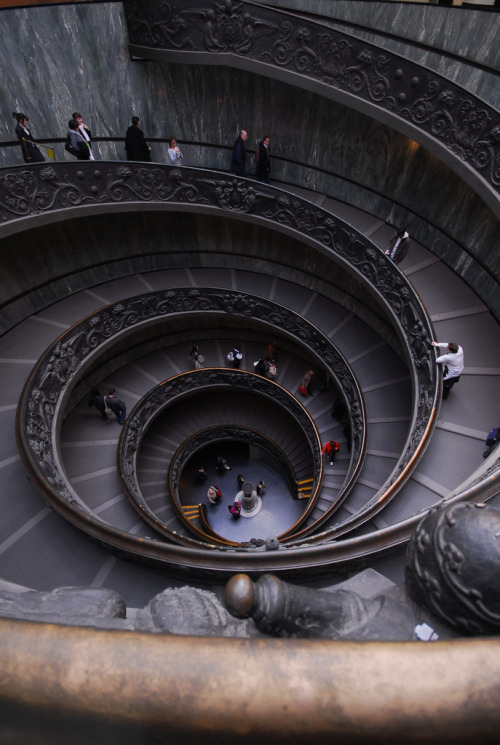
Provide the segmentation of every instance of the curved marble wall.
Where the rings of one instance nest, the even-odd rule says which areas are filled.
[[[500,272],[500,255],[497,242],[499,224],[489,208],[459,177],[418,144],[366,116],[317,95],[265,77],[224,67],[213,68],[129,60],[122,3],[99,3],[0,11],[0,31],[4,42],[0,51],[4,84],[0,91],[0,143],[14,140],[12,110],[25,110],[34,132],[41,140],[64,137],[69,116],[75,108],[81,111],[96,137],[123,137],[132,114],[140,115],[145,133],[152,141],[154,159],[165,161],[165,147],[153,141],[173,133],[183,142],[188,164],[227,169],[230,149],[239,126],[249,129],[249,148],[265,133],[270,133],[275,160],[274,177],[308,187],[362,208],[394,225],[406,224],[416,238],[432,249],[473,286],[499,317],[500,311],[496,282]],[[99,142],[96,149],[100,158],[123,158],[123,143]],[[0,147],[0,165],[21,163],[20,147]],[[57,150],[58,159],[70,158],[59,144]],[[485,267],[490,276],[484,281]]]

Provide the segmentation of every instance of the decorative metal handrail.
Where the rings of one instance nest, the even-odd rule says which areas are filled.
[[[138,56],[184,63],[231,64],[260,72],[265,65],[266,74],[309,88],[313,85],[316,90],[360,109],[369,109],[371,115],[418,139],[422,138],[429,147],[438,146],[450,167],[463,175],[465,165],[491,192],[490,207],[497,210],[500,187],[500,113],[453,82],[412,61],[350,35],[292,13],[244,1],[219,3],[208,0],[190,0],[180,8],[162,0],[124,0],[131,54]]]
[[[218,213],[266,225],[309,244],[347,267],[370,292],[381,300],[391,313],[418,382],[416,387],[432,400],[437,378],[434,360],[428,341],[432,337],[431,328],[424,309],[410,283],[383,252],[361,233],[338,217],[306,200],[271,186],[217,172],[191,168],[100,161],[97,167],[95,163],[58,163],[0,170],[0,238],[18,230],[25,230],[39,221],[45,223],[91,212],[121,210],[125,207],[139,209],[171,209]],[[424,406],[424,419],[428,418],[432,403],[430,399]],[[420,399],[417,405],[420,410],[422,403]]]
[[[99,519],[80,499],[65,476],[59,453],[59,427],[62,422],[65,405],[78,381],[93,364],[125,335],[142,326],[176,314],[223,313],[280,328],[280,333],[288,335],[314,355],[330,373],[349,404],[353,451],[350,468],[344,484],[345,496],[352,489],[365,447],[365,419],[363,402],[358,385],[346,361],[330,340],[303,317],[263,298],[227,290],[182,288],[146,294],[111,304],[72,327],[41,357],[28,379],[18,407],[16,427],[20,451],[27,468],[47,499],[60,511],[88,532],[94,533]],[[211,370],[211,377],[230,374],[227,370]],[[182,544],[196,547],[197,541],[183,537]],[[321,473],[321,463],[315,463],[316,473]],[[128,447],[138,446],[131,436]],[[307,417],[305,410],[296,402],[297,407]],[[188,373],[178,379],[192,379]],[[247,377],[260,380],[259,376],[252,375]],[[165,386],[176,385],[171,380]],[[150,416],[158,409],[155,405]]]
[[[88,211],[123,209],[124,204],[140,209],[175,209],[212,212],[262,224],[298,238],[346,267],[384,304],[391,315],[408,359],[415,392],[410,432],[394,472],[380,491],[393,493],[410,476],[415,464],[414,455],[424,449],[429,437],[439,385],[434,356],[429,343],[432,333],[425,311],[406,278],[379,249],[361,234],[338,218],[306,201],[270,186],[198,169],[102,162],[95,164],[56,164],[4,170],[0,175],[0,196],[9,196],[0,201],[0,233],[18,223],[25,229],[26,221],[66,219]],[[40,377],[38,366],[30,379],[31,393],[26,393],[17,418],[20,423],[30,406],[30,431],[21,436],[23,456],[29,470],[45,492],[55,484],[53,499],[58,502],[57,489],[68,503],[91,515],[62,476],[57,449],[57,433],[52,447],[52,423],[61,418],[61,406],[68,397],[67,382],[75,371],[89,362],[81,358],[100,345],[104,348],[116,333],[170,313],[179,312],[179,302],[184,313],[205,310],[206,297],[195,290],[172,291],[113,304],[103,314],[92,317],[93,326],[77,327],[60,339],[47,358],[40,361],[45,370]],[[330,340],[303,319],[304,327],[297,326],[295,314],[244,294],[217,290],[214,311],[249,318],[263,311],[262,322],[278,327],[298,343],[308,347],[323,365],[331,370],[346,395],[354,437],[365,438],[358,425],[363,419],[361,398],[340,368]],[[47,417],[52,409],[49,427]]]
[[[310,452],[310,471],[315,474],[314,495],[297,525],[301,524],[313,508],[322,479],[323,469],[320,438],[314,423],[305,408],[283,387],[258,375],[241,370],[230,370],[218,368],[205,368],[176,376],[151,389],[133,409],[122,430],[118,447],[118,462],[122,487],[130,502],[143,518],[163,535],[176,542],[176,534],[152,512],[142,494],[137,473],[137,462],[142,441],[153,421],[170,407],[184,397],[192,395],[194,388],[198,397],[214,389],[222,390],[241,391],[266,398],[295,422]],[[192,526],[185,520],[178,495],[178,486],[182,469],[196,451],[216,439],[228,439],[265,444],[282,468],[290,485],[294,483],[293,466],[276,443],[272,442],[261,433],[239,426],[224,427],[219,426],[196,434],[180,447],[172,459],[168,472],[168,497],[182,523],[190,530]]]
[[[266,451],[270,456],[274,465],[282,475],[287,483],[291,495],[293,495],[295,482],[293,477],[294,471],[293,465],[279,445],[264,434],[248,427],[230,425],[214,427],[200,431],[179,447],[172,459],[168,472],[168,481],[170,492],[173,497],[172,502],[177,509],[179,514],[183,517],[182,508],[179,498],[179,484],[182,471],[187,462],[197,451],[211,443],[224,440],[229,440],[256,446]],[[322,467],[321,456],[318,450],[318,457],[311,460],[311,471],[315,471],[316,476],[313,480],[312,488],[316,489],[321,482],[322,474]],[[314,426],[314,438],[320,443],[319,436]],[[306,434],[304,440],[309,444],[309,439]],[[266,385],[267,381],[261,379],[261,383]],[[274,400],[272,392],[268,399]]]
[[[447,641],[432,644],[260,638],[254,639],[214,638],[90,629],[0,618],[0,644],[3,674],[0,679],[1,731],[7,743],[15,731],[18,742],[66,744],[100,742],[110,745],[135,742],[232,743],[238,731],[240,743],[258,742],[262,745],[287,745],[292,738],[300,742],[328,745],[333,742],[373,745],[384,740],[406,745],[425,742],[497,744],[500,725],[497,684],[500,677],[500,642],[498,637]],[[69,670],[74,674],[68,685]]]

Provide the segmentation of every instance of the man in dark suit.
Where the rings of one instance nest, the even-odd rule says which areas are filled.
[[[269,151],[270,137],[266,135],[259,144],[256,165],[256,178],[267,183],[270,183],[270,155]]]
[[[231,171],[240,176],[246,176],[246,161],[245,142],[248,136],[246,131],[242,129],[234,144],[232,153],[231,166]]]
[[[143,133],[139,127],[140,121],[138,116],[132,116],[132,125],[127,129],[125,140],[125,148],[128,160],[130,161],[151,162],[151,148],[148,146]]]
[[[390,248],[385,252],[394,262],[397,265],[404,259],[408,252],[411,242],[408,232],[404,229],[395,233],[392,237],[389,244]]]

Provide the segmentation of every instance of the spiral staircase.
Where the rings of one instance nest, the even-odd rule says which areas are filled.
[[[333,198],[318,168],[315,188],[307,190],[308,164],[283,161],[286,177],[269,186],[224,174],[227,153],[210,155],[200,169],[117,163],[105,137],[99,164],[63,163],[2,168],[1,233],[5,269],[0,342],[2,381],[0,571],[2,590],[18,593],[68,586],[106,587],[122,595],[131,614],[167,587],[189,584],[221,594],[228,577],[241,570],[256,577],[267,571],[312,587],[329,586],[367,566],[394,585],[403,582],[406,542],[423,515],[434,505],[468,500],[499,505],[497,456],[483,462],[484,436],[495,423],[500,382],[497,282],[466,246],[451,257],[452,240],[423,215],[392,205],[388,222],[361,207],[346,178],[346,200]],[[330,742],[333,732],[351,742],[399,739],[410,742],[425,734],[445,742],[495,741],[498,730],[496,640],[432,645],[342,645],[164,637],[33,624],[2,618],[0,632],[6,663],[1,703],[3,728],[13,742],[40,741],[162,742],[167,730],[173,742],[251,741],[284,742],[293,732],[303,741]],[[408,137],[415,136],[473,188],[494,214],[498,207],[498,186],[490,155],[498,144],[492,134],[471,154],[468,138],[460,131],[460,152],[441,136],[460,89],[450,73],[436,118],[422,116],[422,66],[403,58],[394,73],[399,94],[389,97],[386,74],[364,42],[352,42],[357,65],[342,73],[334,54],[309,67],[315,18],[257,4],[263,23],[253,25],[237,3],[215,4],[213,12],[240,22],[241,39],[226,26],[230,65],[260,75],[273,66],[276,79],[369,112],[384,123],[400,116],[398,127]],[[156,3],[127,3],[130,66],[151,60],[209,65],[222,50],[207,33],[213,18],[201,0],[192,0],[191,29],[175,8],[163,3],[164,25],[140,17],[156,10]],[[264,471],[271,486],[256,519],[232,521],[224,506],[233,499],[239,465],[256,481]],[[443,403],[431,339],[456,340],[464,347],[466,367],[459,383]],[[233,461],[234,469],[217,477],[224,503],[212,508],[194,471],[203,457],[212,482],[212,456],[221,445]],[[414,217],[418,236],[399,270],[383,254],[398,217]],[[124,429],[111,417],[104,422],[87,402],[90,389],[115,387],[129,413]],[[265,354],[270,339],[277,347],[278,379],[270,382],[255,374],[254,362]],[[303,399],[297,389],[306,370],[329,373],[329,386]],[[332,466],[320,456],[322,445],[331,438],[340,441],[340,451]],[[188,353],[198,343],[206,359],[204,370],[193,371]],[[236,372],[225,357],[235,343],[242,345],[243,364]],[[340,396],[347,406],[347,421],[332,417],[332,406]],[[498,116],[493,95],[485,108],[494,134]],[[482,679],[473,712],[464,703]],[[252,58],[243,42],[254,34],[256,55]],[[195,162],[205,144],[191,142]],[[280,36],[273,46],[265,34]]]
[[[312,526],[301,540],[292,533],[284,542],[286,563],[272,567],[273,554],[260,551],[249,556],[259,566],[292,576],[304,554],[303,545],[332,546],[331,540],[345,532],[348,547],[377,538],[368,550],[380,571],[395,581],[402,581],[401,525],[411,526],[433,505],[454,494],[479,466],[498,378],[495,363],[495,336],[499,329],[484,305],[458,278],[422,246],[416,244],[401,268],[424,302],[438,338],[458,337],[466,350],[468,366],[448,402],[442,404],[431,441],[402,489],[381,511],[364,508],[391,476],[408,436],[411,417],[411,377],[407,366],[391,345],[353,311],[326,296],[287,281],[244,270],[193,267],[132,275],[77,292],[29,317],[2,337],[4,433],[13,422],[27,373],[41,354],[66,334],[72,336],[79,320],[101,312],[105,305],[145,296],[145,291],[196,291],[207,296],[209,286],[272,299],[273,303],[301,316],[336,344],[359,384],[365,409],[367,438],[354,485],[332,513],[331,504],[338,501],[351,459],[342,425],[332,417],[332,405],[340,392],[333,380],[329,389],[301,399],[297,389],[307,367],[318,363],[297,342],[291,343],[280,328],[246,328],[207,327],[206,315],[200,328],[193,321],[181,331],[162,333],[158,339],[130,343],[131,355],[125,350],[107,357],[76,389],[65,413],[60,436],[62,471],[86,510],[113,529],[156,542],[154,530],[137,515],[125,494],[116,460],[121,427],[112,417],[103,423],[87,403],[89,388],[97,381],[104,390],[115,386],[130,412],[150,390],[192,368],[187,353],[201,337],[206,368],[227,369],[226,352],[236,341],[242,345],[244,370],[254,377],[254,361],[265,353],[270,336],[277,342],[278,376],[275,383],[306,408],[322,444],[331,438],[340,441],[340,452],[333,467],[324,465],[325,474],[304,525]],[[26,478],[12,438],[6,437],[3,452],[5,515],[1,545],[4,580],[34,588],[74,584],[104,586],[119,590],[131,605],[141,606],[177,572],[176,564],[168,559],[160,575],[155,561],[151,570],[123,562],[79,533],[41,502],[40,497]],[[172,456],[183,442],[199,432],[215,426],[244,427],[259,431],[293,460],[293,451],[305,449],[287,421],[262,402],[246,407],[234,399],[236,392],[230,385],[215,395],[201,392],[155,419],[154,426],[146,431],[139,450],[138,481],[145,500],[174,534],[186,536],[190,562],[200,537],[190,536],[189,525],[176,511],[168,490],[168,470]],[[391,228],[350,207],[349,222],[360,225],[383,250]],[[348,551],[337,560],[329,558],[328,572],[357,560],[362,567],[368,562],[362,551]],[[245,558],[237,559],[232,550],[230,563],[218,567],[222,578],[245,565]],[[205,582],[202,564],[211,561],[204,551],[197,581]],[[322,198],[322,207],[333,212],[338,205]],[[385,543],[379,535],[394,532],[396,540]],[[205,488],[198,488],[197,502],[206,502]],[[352,516],[361,514],[362,518],[351,528]],[[7,508],[15,494],[17,509]],[[317,557],[311,562],[316,574],[319,566]],[[291,494],[290,512],[297,507]],[[294,546],[299,558],[290,560]],[[268,539],[266,532],[254,538]],[[102,372],[112,363],[111,373]],[[304,197],[320,198],[303,192]]]

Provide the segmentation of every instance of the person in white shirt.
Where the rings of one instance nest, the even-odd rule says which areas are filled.
[[[464,368],[464,355],[463,348],[454,342],[439,343],[432,340],[432,346],[447,349],[446,353],[440,356],[436,360],[438,364],[444,364],[443,381],[443,399],[447,399],[450,391],[454,384],[458,382],[461,374]]]
[[[169,143],[169,147],[167,152],[170,162],[174,165],[181,165],[181,161],[183,157],[182,153],[177,145],[176,139],[174,137],[170,137],[168,141]]]

